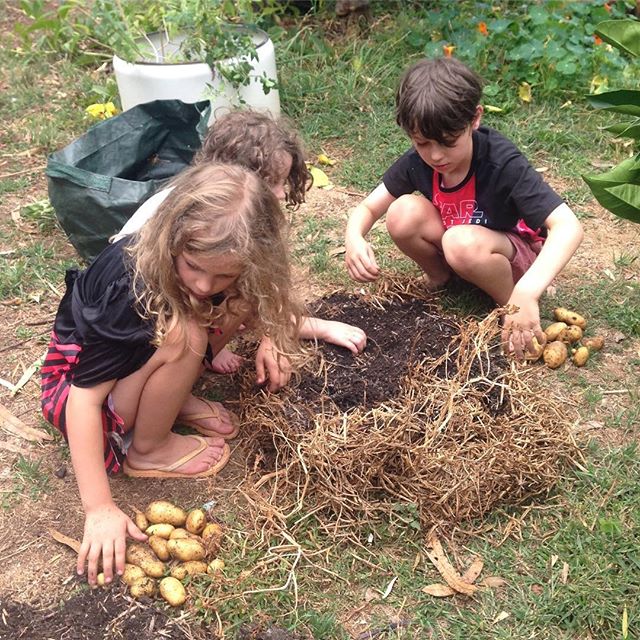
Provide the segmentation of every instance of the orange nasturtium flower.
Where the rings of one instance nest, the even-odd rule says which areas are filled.
[[[610,13],[612,9],[610,2],[605,2],[603,6],[606,11]]]
[[[602,44],[603,42],[603,40],[596,34],[595,33],[593,37],[594,39],[594,44],[597,46]]]
[[[453,53],[454,52],[456,47],[453,45],[445,45],[444,47],[443,45],[443,50],[444,56],[448,58],[452,57]]]
[[[489,31],[488,30],[486,23],[484,21],[480,21],[477,26],[477,30],[484,36],[488,36]]]

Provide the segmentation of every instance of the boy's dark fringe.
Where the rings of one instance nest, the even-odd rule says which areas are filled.
[[[481,321],[466,320],[444,356],[416,364],[405,379],[400,395],[375,408],[342,413],[334,407],[314,416],[312,430],[297,430],[285,393],[257,398],[248,387],[243,391],[244,420],[256,463],[241,487],[252,511],[257,530],[288,531],[295,538],[297,524],[312,516],[329,535],[359,540],[364,522],[387,521],[392,514],[416,513],[424,532],[435,529],[445,536],[462,525],[467,532],[480,529],[483,523],[473,522],[499,507],[518,505],[550,493],[565,468],[580,456],[571,434],[576,412],[565,398],[559,398],[540,365],[525,366],[512,363],[506,371],[493,364],[499,344],[499,309]],[[387,283],[368,299],[372,305],[400,293],[421,296],[419,284]],[[266,451],[273,461],[272,468],[258,470]],[[490,410],[498,395],[500,412]]]

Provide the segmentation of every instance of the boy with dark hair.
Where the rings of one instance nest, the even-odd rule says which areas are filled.
[[[423,269],[428,287],[435,289],[444,286],[453,272],[482,289],[500,305],[513,307],[514,311],[504,317],[502,337],[506,350],[521,358],[535,336],[541,344],[546,340],[540,324],[538,300],[575,252],[583,237],[581,225],[571,210],[532,167],[515,145],[494,130],[480,125],[482,84],[480,78],[460,61],[452,58],[439,58],[417,62],[404,74],[396,95],[396,119],[414,145],[385,172],[382,183],[350,213],[346,234],[346,263],[350,276],[361,283],[378,278],[379,270],[372,247],[364,238],[376,221],[386,213],[386,226],[396,245]]]

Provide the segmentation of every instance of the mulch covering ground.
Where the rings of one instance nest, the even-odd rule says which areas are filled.
[[[313,511],[321,523],[349,533],[351,525],[355,534],[362,519],[386,516],[400,504],[417,509],[423,527],[439,526],[442,530],[482,516],[499,505],[518,504],[550,491],[575,451],[565,402],[543,387],[541,368],[517,366],[500,355],[498,311],[481,321],[459,321],[443,313],[417,285],[404,283],[376,295],[354,297],[339,292],[321,301],[313,311],[319,316],[356,324],[368,333],[366,352],[358,356],[332,345],[319,345],[318,354],[295,383],[278,395],[260,396],[247,385],[243,393],[244,418],[254,436],[256,472],[247,486],[246,494],[261,514],[282,527],[292,513]]]

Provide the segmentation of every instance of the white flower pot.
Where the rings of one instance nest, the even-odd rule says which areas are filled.
[[[277,75],[274,46],[267,34],[258,29],[253,37],[258,57],[257,61],[247,58],[253,67],[252,77],[248,85],[235,88],[205,63],[194,62],[182,63],[166,62],[176,53],[183,38],[177,38],[170,42],[164,33],[152,33],[144,40],[149,46],[149,56],[137,63],[129,63],[114,55],[113,67],[123,109],[127,110],[139,104],[159,99],[179,99],[188,104],[208,99],[212,102],[212,120],[218,109],[236,106],[244,103],[258,110],[268,110],[276,117],[280,115],[280,103],[278,89],[272,89],[266,95],[259,78],[264,72],[270,80],[277,82]],[[222,64],[232,64],[236,59],[227,59]]]

